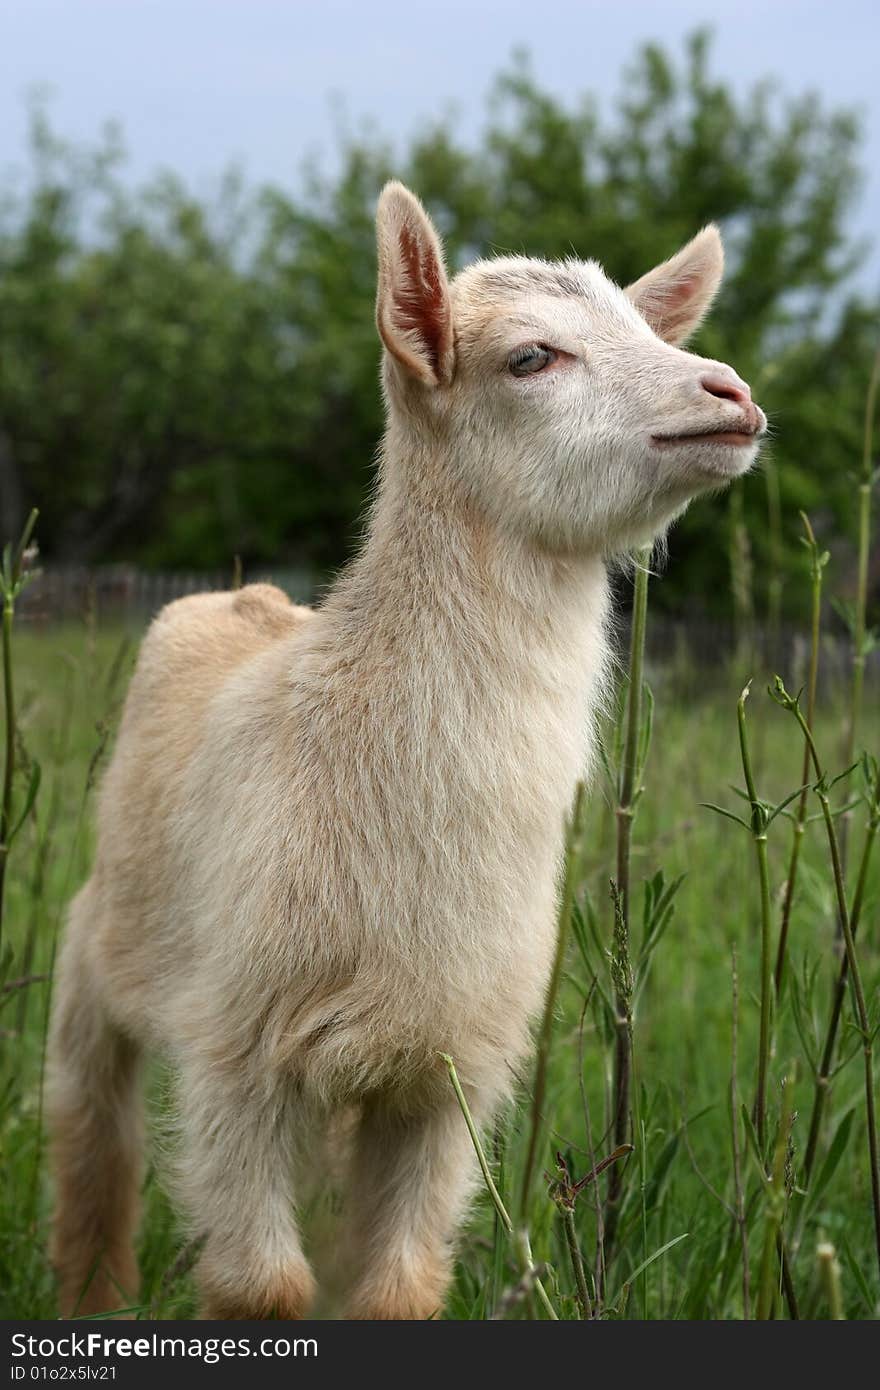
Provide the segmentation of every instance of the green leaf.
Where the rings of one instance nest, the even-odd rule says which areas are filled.
[[[873,1319],[876,1315],[876,1300],[870,1289],[860,1262],[855,1258],[847,1236],[841,1231],[839,1238],[840,1249],[846,1262],[847,1268],[859,1290],[867,1316]]]
[[[741,1106],[741,1111],[749,1153],[753,1159],[762,1183],[766,1189],[770,1186],[765,1169],[756,1131],[749,1111],[744,1102]]]
[[[638,745],[636,767],[636,780],[640,783],[644,773],[651,744],[654,714],[654,697],[650,685],[645,681],[642,688],[643,713]]]
[[[597,915],[590,896],[585,892],[584,897],[585,921],[594,945],[601,961],[607,961],[610,947],[610,943],[603,940],[600,930]]]
[[[837,1075],[844,1071],[857,1055],[863,1053],[864,1044],[860,1033],[848,1023],[844,1025],[844,1032],[856,1032],[856,1039],[851,1048],[840,1056],[830,1073],[829,1080],[833,1080]]]
[[[789,972],[786,977],[786,986],[790,989],[792,1005],[792,1012],[797,1032],[812,1072],[816,1073],[818,1060],[817,1049],[817,1041],[807,1028],[806,1014],[801,992],[801,984],[794,972]]]
[[[701,801],[700,805],[706,809],[710,809],[722,816],[734,821],[751,833],[751,825],[745,821],[734,813],[727,810],[713,803],[702,803]]]
[[[613,787],[615,783],[615,775],[608,757],[604,740],[600,740],[598,744],[598,753],[601,764],[610,784]]]
[[[23,826],[36,800],[41,780],[41,766],[35,760],[32,764],[28,788],[25,798],[23,809],[18,820],[11,830],[8,839],[8,846],[10,848],[16,836]]]
[[[622,1286],[617,1296],[612,1302],[616,1303],[625,1290],[628,1290],[638,1277],[642,1273],[652,1264],[675,1246],[688,1237],[689,1232],[685,1232],[670,1240],[658,1249],[640,1264],[632,1272]]]
[[[584,965],[590,975],[595,970],[589,954],[587,932],[582,912],[577,902],[573,900],[571,916],[571,931]]]
[[[837,783],[850,775],[859,764],[858,760],[853,763],[844,771],[840,773],[828,783],[828,790],[834,787]]]
[[[797,797],[804,791],[809,784],[804,784],[804,786],[798,788],[782,801],[776,807],[769,816],[767,823],[768,825]]]
[[[810,1187],[808,1195],[808,1209],[813,1209],[830,1182],[845,1152],[856,1111],[854,1106],[843,1117],[838,1126],[820,1170]]]
[[[636,964],[636,968],[643,982],[650,958],[662,939],[674,917],[675,906],[674,899],[685,877],[684,873],[665,886],[662,871],[658,871],[651,883],[650,889],[646,883],[645,902],[645,912],[651,912],[645,926]]]
[[[589,900],[587,900],[588,910],[586,920],[577,902],[572,902],[572,932],[589,979],[588,990],[594,987],[600,998],[610,1019],[614,1019],[612,1002],[601,981],[599,971],[607,963],[607,950],[599,946],[599,966],[592,960],[590,949],[590,940],[596,941],[598,930]],[[579,990],[584,991],[582,982],[576,981]],[[589,929],[586,921],[590,922]]]
[[[644,1200],[646,1213],[651,1212],[656,1206],[661,1198],[665,1180],[670,1170],[681,1141],[681,1130],[679,1129],[666,1141],[657,1158],[651,1165],[651,1173],[649,1181],[646,1186]]]

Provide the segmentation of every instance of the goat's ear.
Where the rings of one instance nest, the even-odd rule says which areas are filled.
[[[381,192],[377,212],[378,271],[377,326],[386,348],[408,371],[427,384],[437,386],[452,380],[454,356],[452,319],[449,289],[440,240],[420,201],[399,182],[389,182]]]
[[[711,305],[721,281],[724,261],[722,241],[718,228],[710,223],[675,255],[646,274],[625,289],[625,293],[661,339],[675,345],[685,342],[696,329]]]

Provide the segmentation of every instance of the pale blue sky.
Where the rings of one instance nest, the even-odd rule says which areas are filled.
[[[62,135],[92,140],[107,117],[122,123],[134,177],[143,178],[161,166],[174,168],[201,189],[233,159],[253,178],[293,184],[305,154],[331,155],[334,146],[331,96],[342,96],[354,127],[371,118],[382,132],[396,138],[452,108],[457,109],[463,136],[479,130],[490,80],[519,44],[531,49],[537,78],[558,94],[576,96],[586,89],[608,99],[640,41],[653,37],[674,48],[697,25],[710,23],[715,30],[714,69],[739,89],[768,74],[793,95],[812,88],[832,105],[856,105],[864,114],[866,189],[852,224],[854,232],[880,237],[880,7],[872,0],[730,0],[724,5],[703,0],[557,0],[551,5],[520,0],[446,0],[438,6],[418,0],[307,0],[0,0],[0,165],[22,164],[25,93],[38,82],[52,89],[52,117]],[[880,280],[880,244],[872,255],[867,279],[873,289]]]

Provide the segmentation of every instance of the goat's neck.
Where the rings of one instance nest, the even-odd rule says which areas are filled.
[[[340,676],[345,670],[366,683],[380,703],[385,695],[404,719],[407,707],[429,702],[437,713],[439,701],[473,709],[484,698],[495,728],[543,722],[548,733],[576,724],[575,735],[582,737],[602,672],[604,655],[603,626],[607,603],[606,572],[599,556],[561,556],[537,547],[532,540],[504,532],[444,483],[443,461],[424,448],[414,450],[402,468],[397,455],[386,456],[365,548],[332,593],[324,609]]]

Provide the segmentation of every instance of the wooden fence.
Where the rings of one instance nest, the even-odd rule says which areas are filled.
[[[649,614],[647,641],[648,678],[653,682],[673,681],[677,688],[698,692],[703,685],[722,679],[767,680],[777,671],[795,690],[805,682],[810,651],[805,629],[784,625],[775,630],[757,624],[747,632],[737,632],[732,624],[699,614],[674,617],[653,610]],[[19,612],[23,624],[38,630],[62,622],[79,622],[89,618],[141,628],[168,601],[196,592],[229,588],[233,579],[229,572],[148,572],[125,564],[95,568],[46,566],[23,591]],[[829,612],[822,643],[821,680],[823,688],[845,685],[850,679],[852,656],[850,643],[837,617]],[[310,603],[316,598],[316,577],[304,570],[290,569],[247,573],[247,581],[266,580],[279,584],[296,601]],[[880,651],[870,652],[866,665],[866,686],[874,692],[880,685]],[[627,644],[627,623],[623,619],[617,626],[615,645],[624,658]]]
[[[74,566],[44,567],[25,588],[21,597],[20,614],[23,621],[39,626],[62,621],[78,621],[92,613],[97,619],[138,624],[148,621],[166,603],[193,593],[231,588],[232,572],[151,572],[127,565],[108,565],[94,568]],[[270,572],[248,572],[247,581],[265,580],[277,584],[299,602],[312,602],[315,592],[314,576],[301,569]]]

